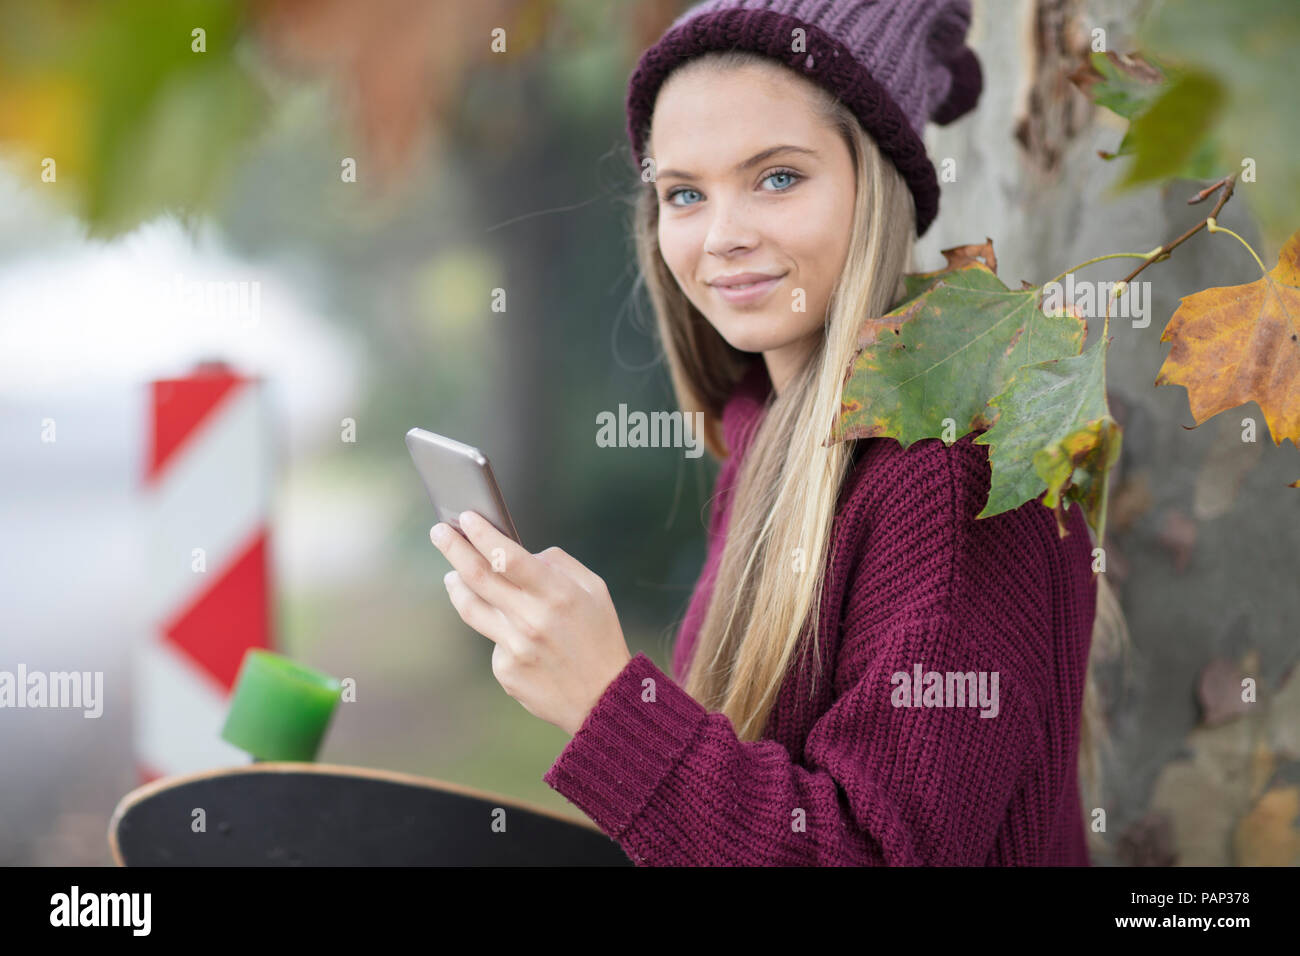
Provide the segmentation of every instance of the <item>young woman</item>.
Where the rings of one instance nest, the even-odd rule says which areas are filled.
[[[440,524],[434,538],[455,568],[447,577],[452,602],[465,622],[494,641],[493,674],[525,708],[574,735],[544,779],[587,814],[639,864],[1089,864],[1077,767],[1090,755],[1079,738],[1099,582],[1091,570],[1091,541],[1079,507],[1069,509],[1068,537],[1060,539],[1052,513],[1035,499],[1003,515],[977,520],[991,484],[986,446],[926,439],[905,450],[892,438],[825,444],[863,317],[881,315],[897,299],[913,243],[937,213],[938,186],[919,134],[926,120],[949,122],[973,106],[981,86],[978,64],[963,42],[970,13],[966,2],[827,3],[808,0],[712,0],[685,13],[641,59],[628,95],[629,133],[648,180],[638,199],[635,228],[639,260],[681,407],[706,413],[708,448],[722,460],[710,516],[708,557],[674,646],[672,678],[642,654],[630,655],[608,592],[599,576],[556,547],[533,556],[469,513],[464,538]]]

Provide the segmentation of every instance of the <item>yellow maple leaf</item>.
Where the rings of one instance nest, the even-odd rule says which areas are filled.
[[[1191,411],[1197,426],[1219,412],[1254,401],[1259,405],[1276,446],[1288,438],[1300,446],[1300,232],[1295,233],[1282,247],[1276,267],[1256,281],[1243,285],[1211,288],[1185,297],[1166,326],[1160,341],[1174,343],[1155,380],[1155,385],[1178,384],[1186,387]]]

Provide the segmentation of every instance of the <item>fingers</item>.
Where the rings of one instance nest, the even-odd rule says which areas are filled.
[[[509,642],[512,635],[512,626],[504,614],[479,597],[463,582],[458,572],[453,570],[443,578],[452,604],[463,621],[474,630],[496,643]]]
[[[493,606],[514,605],[526,596],[503,575],[495,570],[467,538],[445,523],[439,523],[432,528],[430,534],[431,539],[459,574],[463,584]],[[445,531],[443,537],[439,539],[439,531]]]
[[[516,587],[532,595],[539,595],[553,582],[550,577],[550,569],[520,545],[498,530],[488,521],[474,511],[468,511],[461,514],[460,524],[465,537],[496,572]]]
[[[591,593],[595,593],[605,588],[605,583],[601,578],[576,559],[561,549],[553,546],[539,553],[537,557],[552,567],[567,575],[587,591]]]

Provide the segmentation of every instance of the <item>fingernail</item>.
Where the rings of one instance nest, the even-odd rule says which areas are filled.
[[[457,572],[453,570],[444,575],[444,585],[448,587],[450,586],[452,576]]]
[[[465,511],[460,514],[459,519],[462,528],[474,527],[478,517],[471,511]]]
[[[441,546],[449,540],[449,530],[447,526],[441,522],[436,524],[431,530],[431,538],[434,544]]]

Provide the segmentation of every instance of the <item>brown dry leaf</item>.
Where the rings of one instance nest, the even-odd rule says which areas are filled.
[[[1196,727],[1187,735],[1186,742],[1192,753],[1192,758],[1172,761],[1159,772],[1152,794],[1151,809],[1169,813],[1173,823],[1175,845],[1179,854],[1178,865],[1231,866],[1230,848],[1237,823],[1252,805],[1259,765],[1256,742],[1261,738],[1261,710],[1253,710],[1243,718],[1215,727]]]
[[[1173,761],[1160,770],[1152,795],[1151,809],[1170,813],[1180,865],[1226,866],[1232,864],[1230,853],[1233,837],[1240,820],[1250,809],[1264,781],[1272,777],[1273,758],[1260,734],[1261,721],[1256,712],[1246,718],[1213,728],[1196,728],[1187,735],[1187,743],[1193,752],[1192,758]]]
[[[1158,775],[1152,791],[1151,811],[1167,813],[1171,822],[1178,866],[1224,866],[1230,863],[1228,849],[1234,826],[1242,808],[1231,788],[1226,787],[1200,765],[1190,760],[1176,760],[1163,767]],[[1217,729],[1202,732],[1216,734]]]
[[[1239,822],[1234,834],[1233,845],[1237,866],[1288,866],[1300,864],[1300,831],[1293,825],[1300,812],[1300,786],[1287,786],[1273,789],[1264,794],[1252,810]]]
[[[1173,760],[1159,771],[1152,793],[1150,811],[1170,815],[1179,865],[1225,866],[1254,861],[1254,865],[1270,865],[1271,855],[1293,861],[1300,852],[1300,845],[1289,842],[1300,837],[1290,825],[1299,810],[1285,792],[1296,787],[1265,790],[1281,762],[1300,755],[1300,667],[1293,667],[1267,701],[1267,707],[1254,705],[1238,718],[1216,726],[1197,726],[1185,737],[1192,757]],[[1233,668],[1237,676],[1259,672],[1259,652],[1250,649]]]
[[[1165,328],[1160,341],[1173,343],[1156,379],[1155,385],[1177,384],[1186,387],[1191,411],[1197,425],[1225,410],[1256,401],[1263,413],[1275,445],[1288,438],[1300,446],[1300,231],[1284,244],[1275,267],[1262,278],[1246,285],[1212,288],[1184,297]]]
[[[986,237],[985,243],[976,244],[967,244],[940,250],[946,261],[946,267],[943,271],[951,271],[975,262],[981,262],[993,272],[997,272],[997,263],[991,237]]]

